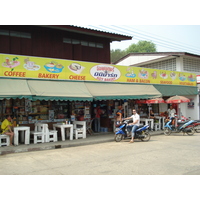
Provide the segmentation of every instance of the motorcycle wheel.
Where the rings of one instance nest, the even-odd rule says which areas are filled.
[[[143,141],[146,142],[150,140],[151,136],[149,132],[150,131],[146,131],[143,133],[145,137],[140,139]]]
[[[187,135],[191,136],[194,135],[195,131],[193,127],[191,128],[191,132],[187,132],[186,131]]]
[[[166,126],[164,129],[164,135],[168,136],[169,135],[170,135],[172,131],[168,128]]]
[[[122,139],[123,135],[122,134],[119,134],[115,135],[115,140],[116,142],[120,142]]]
[[[200,125],[196,126],[194,128],[195,132],[200,133]]]

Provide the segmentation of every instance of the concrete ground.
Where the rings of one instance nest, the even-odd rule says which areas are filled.
[[[113,141],[114,139],[114,133],[110,132],[106,132],[108,133],[95,133],[92,135],[86,135],[88,136],[84,139],[79,139],[70,141],[68,137],[68,139],[64,141],[52,142],[48,143],[44,143],[34,144],[32,143],[28,145],[22,144],[17,145],[19,146],[10,146],[0,147],[0,155],[3,155],[13,153],[27,152],[34,151],[46,150],[63,148],[67,148],[71,147],[80,146],[86,145],[95,144]],[[151,136],[162,134],[163,134],[163,131],[152,131],[150,132]]]
[[[195,134],[191,136],[174,133],[170,136],[158,135],[153,135],[148,143],[137,140],[131,144],[129,139],[123,140],[121,142],[109,141],[96,144],[77,146],[70,148],[66,148],[29,152],[17,153],[2,155],[0,158],[0,174],[3,175],[200,175],[200,162],[199,158],[200,144],[200,134]],[[49,180],[50,185],[56,185],[60,186],[65,184],[55,181]],[[171,189],[172,183],[168,183],[164,191]],[[122,185],[117,178],[114,185],[120,185],[120,190]],[[189,187],[187,183],[191,183],[191,181],[183,180],[186,185],[187,191]],[[64,178],[64,183],[71,183],[69,180]],[[135,186],[145,185],[147,182],[143,182]],[[192,188],[199,185],[192,184]],[[134,177],[132,182],[137,182]],[[34,184],[38,184],[37,180]],[[86,188],[90,188],[89,184]],[[117,194],[119,189],[117,186]],[[119,193],[124,192],[119,190]]]

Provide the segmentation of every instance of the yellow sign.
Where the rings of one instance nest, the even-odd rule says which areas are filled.
[[[0,77],[15,78],[23,78],[46,79],[71,80],[86,81],[109,82],[116,82],[137,83],[156,84],[173,85],[196,86],[196,74],[192,73],[180,72],[175,71],[161,70],[146,68],[114,65],[88,62],[69,60],[58,59],[27,56],[14,55],[8,54],[0,54]]]

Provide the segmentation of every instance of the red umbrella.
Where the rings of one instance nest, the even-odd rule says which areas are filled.
[[[173,96],[167,99],[166,102],[167,103],[183,103],[190,102],[190,99],[187,98],[183,96],[181,96],[175,95],[177,96]]]
[[[185,103],[190,102],[190,99],[187,98],[183,96],[181,96],[175,95],[177,96],[173,96],[169,98],[164,102],[169,103],[178,103],[179,104],[178,109],[178,117],[180,118],[181,117],[180,114],[180,103]]]
[[[160,98],[154,98],[156,99],[152,99],[146,100],[147,105],[148,104],[154,104],[161,103],[165,103],[164,99]]]
[[[164,99],[160,98],[153,98],[155,99],[143,100],[136,100],[136,103],[141,104],[154,104],[161,103],[165,103]]]
[[[146,104],[146,101],[148,100],[136,100],[136,103],[139,104]]]

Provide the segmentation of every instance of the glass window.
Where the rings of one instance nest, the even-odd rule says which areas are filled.
[[[89,46],[91,47],[95,47],[95,43],[93,42],[89,42]]]
[[[20,32],[14,31],[10,31],[10,36],[16,37],[20,37],[21,33],[20,35]]]
[[[86,41],[81,41],[81,45],[86,46],[88,46],[88,42]]]
[[[75,39],[72,39],[72,44],[80,44],[80,41]]]
[[[98,48],[103,48],[103,44],[101,43],[97,43],[96,46]]]
[[[63,38],[63,42],[66,43],[70,43],[71,45],[71,39],[69,38]]]
[[[21,35],[20,34],[21,38],[31,38],[31,34],[29,33],[22,32],[20,33]]]
[[[0,35],[4,35],[9,36],[9,31],[8,30],[4,30],[0,29]]]

